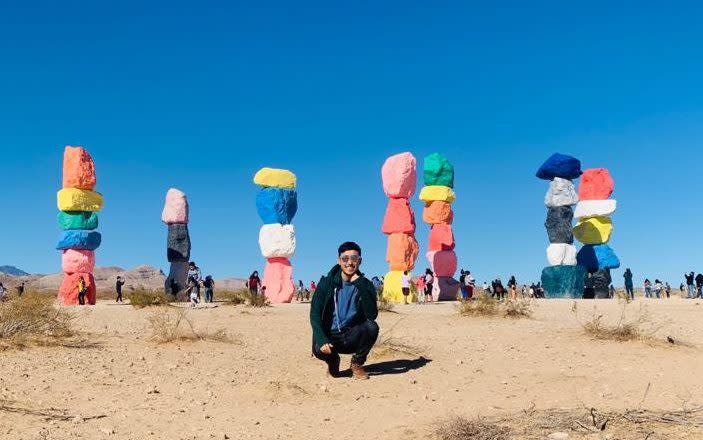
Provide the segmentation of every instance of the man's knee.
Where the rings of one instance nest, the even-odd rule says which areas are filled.
[[[380,330],[379,326],[375,321],[367,320],[364,324],[365,331],[372,337],[375,338],[378,336]]]

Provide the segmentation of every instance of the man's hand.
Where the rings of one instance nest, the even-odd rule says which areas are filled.
[[[332,353],[332,351],[333,345],[330,343],[325,343],[320,349],[321,352],[328,355]]]

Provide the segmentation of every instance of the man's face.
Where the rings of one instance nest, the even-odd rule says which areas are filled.
[[[357,272],[362,260],[360,254],[355,250],[346,251],[339,256],[339,264],[341,267],[343,272],[348,276],[352,276]]]

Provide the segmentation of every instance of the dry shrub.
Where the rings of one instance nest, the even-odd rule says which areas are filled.
[[[151,339],[159,343],[166,343],[182,341],[195,341],[204,340],[228,343],[234,343],[239,342],[230,336],[225,329],[219,329],[212,331],[206,330],[197,332],[185,308],[165,308],[155,313],[148,317],[152,332]]]
[[[447,422],[438,428],[436,432],[437,437],[442,440],[506,440],[510,439],[510,428],[483,420],[479,418],[471,420],[465,418],[457,417]]]
[[[138,289],[130,292],[127,295],[131,305],[136,308],[142,308],[152,306],[157,306],[168,305],[173,299],[163,292]]]
[[[462,316],[489,316],[487,317],[500,316],[510,318],[527,318],[531,317],[533,304],[530,300],[526,299],[510,300],[500,301],[489,296],[483,293],[476,295],[473,300],[461,301],[457,306],[457,312]]]
[[[250,295],[248,289],[241,289],[237,290],[216,291],[215,294],[216,300],[219,301],[235,305],[242,304],[246,303],[248,296]]]
[[[629,308],[627,303],[623,303],[620,315],[617,321],[613,323],[606,322],[604,315],[600,313],[595,308],[591,316],[583,317],[579,314],[578,306],[575,301],[572,307],[572,312],[583,328],[586,334],[596,339],[616,341],[620,342],[638,340],[647,340],[652,338],[657,329],[652,324],[650,316],[645,306],[641,304],[632,317],[628,315]]]
[[[394,306],[395,305],[386,298],[382,296],[378,300],[377,304],[379,313],[380,312],[393,312]]]
[[[395,356],[395,355],[402,354],[414,356],[423,356],[422,349],[407,343],[401,339],[394,336],[393,333],[394,328],[405,318],[402,318],[397,321],[387,330],[380,335],[372,350],[371,357],[379,358]]]
[[[74,336],[73,323],[75,317],[68,309],[56,307],[53,296],[31,293],[26,293],[20,298],[15,296],[8,300],[0,303],[0,345],[20,347],[30,345],[64,345],[68,339]]]

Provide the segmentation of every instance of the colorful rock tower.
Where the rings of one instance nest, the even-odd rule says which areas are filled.
[[[415,192],[417,181],[416,167],[417,163],[415,158],[410,152],[404,152],[387,158],[381,169],[383,189],[389,199],[382,226],[382,232],[388,236],[388,241],[386,259],[389,264],[389,271],[384,278],[383,297],[389,301],[400,303],[404,302],[401,284],[401,277],[404,271],[408,271],[408,277],[413,269],[419,252],[419,247],[414,235],[416,226],[413,212],[408,199],[413,196]],[[408,299],[414,301],[415,295]]]
[[[279,169],[263,168],[254,175],[254,183],[262,187],[257,196],[256,203],[258,213],[264,224],[260,229],[259,242],[261,252],[267,261],[261,286],[266,288],[265,294],[271,303],[290,303],[295,295],[295,288],[292,276],[292,268],[289,258],[294,255],[296,246],[295,231],[292,222],[297,210],[296,176],[291,171]]]
[[[431,226],[428,251],[426,255],[434,274],[433,295],[438,301],[451,301],[456,300],[460,286],[458,281],[453,278],[457,268],[457,258],[454,251],[455,243],[451,225],[453,221],[453,212],[451,206],[455,199],[455,194],[453,190],[454,180],[454,166],[444,157],[436,152],[425,157],[423,167],[425,185],[421,191],[419,197],[425,204],[423,212],[423,221]]]
[[[63,172],[63,188],[57,193],[58,215],[58,223],[64,234],[55,248],[62,251],[62,268],[64,278],[59,290],[58,299],[63,305],[79,305],[79,285],[81,278],[85,287],[85,304],[96,304],[96,287],[93,273],[95,265],[95,250],[101,245],[101,234],[95,230],[98,226],[97,212],[103,208],[103,196],[94,190],[97,182],[93,160],[87,151],[81,147],[66,146],[64,151]]]
[[[169,274],[165,282],[165,289],[166,293],[176,297],[180,300],[186,300],[185,296],[178,298],[180,292],[184,292],[187,286],[187,275],[191,249],[191,242],[188,229],[189,215],[189,206],[186,194],[178,189],[172,188],[167,191],[161,220],[168,226],[167,245],[167,259],[170,264]]]
[[[579,202],[576,207],[575,216],[578,220],[573,233],[584,245],[577,254],[577,261],[579,265],[585,267],[589,274],[590,279],[588,283],[593,287],[595,298],[609,298],[609,287],[612,281],[610,270],[620,267],[620,261],[608,244],[613,228],[610,216],[616,211],[617,201],[610,198],[614,190],[614,182],[608,170],[603,168],[595,168],[584,171],[579,187]]]
[[[572,206],[578,202],[578,197],[572,180],[578,178],[582,174],[580,161],[573,157],[556,153],[551,156],[539,169],[536,174],[538,178],[551,181],[549,189],[545,197],[545,204],[547,208],[547,219],[545,223],[550,244],[547,250],[547,256],[550,266],[543,269],[541,279],[546,297],[557,298],[581,298],[583,293],[586,271],[584,267],[577,265],[576,252],[573,242],[572,222],[574,214]]]

